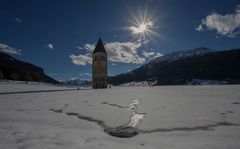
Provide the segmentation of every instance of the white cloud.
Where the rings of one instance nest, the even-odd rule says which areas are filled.
[[[202,31],[203,29],[203,25],[201,24],[195,29],[198,31]]]
[[[82,54],[78,55],[71,54],[69,57],[71,58],[72,62],[73,63],[77,65],[84,65],[85,66],[87,64],[91,64],[92,62],[92,58],[86,55],[80,55]]]
[[[95,44],[85,44],[84,46],[84,50],[85,49],[89,52],[93,52],[95,48]]]
[[[201,31],[205,28],[212,31],[214,30],[220,35],[230,37],[234,37],[239,33],[240,25],[240,8],[239,5],[233,14],[226,14],[224,15],[216,13],[213,13],[207,16],[206,17],[206,18],[202,20],[202,22],[196,29],[197,31]]]
[[[143,50],[143,55],[148,58],[153,57],[151,56],[155,55],[155,52],[148,52]]]
[[[164,55],[162,54],[158,52],[157,52],[154,57],[155,58],[162,56]]]
[[[155,51],[148,52],[144,50],[143,49],[143,54],[146,58],[153,59],[159,57],[164,55],[158,52],[153,52]]]
[[[0,52],[6,53],[9,54],[15,54],[20,55],[22,51],[20,49],[16,49],[5,44],[1,43],[0,44]]]
[[[125,29],[130,31],[132,35],[136,35],[140,33],[139,28],[135,26],[130,26]]]
[[[80,50],[85,49],[83,47],[77,46],[75,47]]]
[[[151,59],[153,59],[157,57],[162,56],[162,54],[158,52],[151,51],[151,52],[142,51],[141,49],[142,45],[141,43],[125,42],[109,42],[105,44],[105,48],[107,52],[109,61],[114,62],[128,63],[139,64],[143,64],[146,60],[146,58]],[[86,51],[88,52],[86,54],[74,55],[75,54],[70,55],[70,59],[71,58],[73,63],[77,65],[82,65],[91,64],[92,62],[91,54],[94,50],[95,48],[95,44],[86,44],[83,46]],[[112,63],[113,66],[117,64],[113,63]]]
[[[54,45],[51,43],[50,42],[47,46],[47,48],[52,49],[54,49]]]
[[[84,73],[84,75],[91,76],[93,75],[90,73]]]
[[[19,23],[22,23],[22,20],[20,18],[16,17],[15,16],[15,21]]]
[[[138,44],[131,42],[110,42],[105,44],[105,47],[107,51],[109,60],[114,62],[131,63],[137,64],[141,64],[145,62],[145,58],[140,56],[138,51],[139,49],[142,45],[141,43],[136,43]]]
[[[108,56],[108,58],[110,61],[117,62],[128,63],[141,64],[145,62],[145,58],[140,56],[138,51],[139,49],[142,45],[141,43],[125,42],[110,42],[105,44],[105,48],[107,52]],[[95,44],[85,44],[84,47],[84,49],[86,49],[88,53],[83,55],[80,55],[83,56],[90,57],[91,54],[95,48]],[[87,58],[84,59],[81,57],[81,62],[84,60],[86,60],[86,64],[88,63],[89,63]],[[85,63],[83,63],[84,64],[85,66]]]

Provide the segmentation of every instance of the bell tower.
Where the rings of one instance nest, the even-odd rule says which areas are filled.
[[[96,46],[94,52],[93,50],[92,59],[92,88],[96,89],[99,88],[107,88],[108,83],[107,82],[107,53],[104,47],[104,45],[101,38],[99,38]]]

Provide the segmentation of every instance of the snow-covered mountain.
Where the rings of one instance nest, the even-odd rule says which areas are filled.
[[[109,83],[114,85],[118,85],[131,82],[152,81],[157,81],[157,85],[167,85],[188,84],[193,80],[215,80],[219,82],[224,82],[224,84],[235,84],[240,83],[240,49],[236,49],[221,51],[216,51],[205,48],[198,48],[190,50],[181,51],[170,53],[163,56],[155,59],[144,65],[136,69],[129,72],[120,74],[116,76],[109,77]]]
[[[163,56],[157,58],[151,61],[150,64],[151,62],[153,63],[157,63],[165,61],[170,61],[168,62],[178,60],[188,57],[191,57],[197,55],[203,55],[210,52],[214,52],[214,50],[209,49],[205,47],[200,47],[198,48],[186,50],[183,50],[170,53],[167,54]]]
[[[82,79],[75,78],[77,79],[72,79],[61,82],[64,84],[71,85],[76,85],[87,86],[91,85],[91,81]]]

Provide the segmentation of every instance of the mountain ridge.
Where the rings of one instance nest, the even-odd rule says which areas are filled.
[[[180,85],[187,84],[191,81],[195,79],[204,80],[215,80],[226,81],[230,84],[240,83],[240,70],[237,68],[240,68],[240,49],[234,49],[219,51],[212,50],[205,48],[197,48],[191,50],[179,51],[167,54],[161,57],[157,58],[142,66],[129,72],[120,74],[115,76],[109,77],[109,83],[115,85],[119,85],[125,83],[131,82],[150,81],[157,81],[157,85]],[[226,72],[233,72],[231,74]]]
[[[63,81],[61,81],[62,84],[71,85],[87,86],[89,86],[91,85],[91,81],[85,79],[81,79],[76,78],[72,79]]]
[[[45,74],[43,69],[40,67],[27,62],[22,61],[18,60],[11,56],[7,54],[0,52],[0,79],[16,80],[21,81],[25,81],[44,82],[58,84],[59,82],[50,77]]]

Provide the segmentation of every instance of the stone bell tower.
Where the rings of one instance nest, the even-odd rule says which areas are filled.
[[[96,89],[99,88],[107,88],[108,83],[107,82],[107,54],[102,41],[100,37],[99,39],[96,46],[94,52],[93,50],[92,59],[92,88]]]

